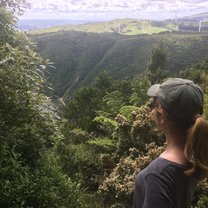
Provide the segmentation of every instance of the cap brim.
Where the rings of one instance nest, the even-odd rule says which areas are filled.
[[[156,84],[154,85],[153,85],[148,89],[147,94],[148,96],[157,97],[157,94],[161,85],[160,84]]]

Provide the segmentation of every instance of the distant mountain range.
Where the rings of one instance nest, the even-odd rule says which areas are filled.
[[[178,25],[173,22],[169,21],[154,21],[146,20],[126,19],[117,19],[112,21],[104,22],[91,23],[79,24],[72,24],[56,26],[43,29],[29,31],[30,34],[39,34],[55,32],[64,31],[80,31],[85,32],[104,33],[117,33],[127,35],[148,34],[163,32],[170,31],[177,31],[178,29]]]
[[[194,21],[207,20],[208,22],[208,12],[204,13],[197,14],[190,16],[186,16],[182,18],[179,18],[179,20],[184,21]]]
[[[167,31],[174,31],[180,29],[180,24],[184,25],[191,24],[196,27],[200,20],[204,22],[208,20],[208,12],[206,13],[198,14],[181,18],[175,19],[171,19],[163,21],[146,20],[130,19],[123,19],[108,21],[103,21],[91,22],[90,24],[88,20],[48,20],[20,20],[18,23],[17,28],[21,30],[35,30],[34,33],[38,33],[53,32],[65,30],[72,30],[90,32],[117,32],[127,34],[138,34],[145,33],[149,34]]]

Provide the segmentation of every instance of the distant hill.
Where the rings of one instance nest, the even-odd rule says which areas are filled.
[[[20,22],[18,27],[21,29],[28,29],[30,34],[41,34],[54,32],[67,31],[79,31],[83,32],[106,33],[117,33],[126,35],[150,34],[164,32],[170,31],[168,32],[177,31],[208,31],[208,13],[202,13],[196,15],[181,17],[183,18],[165,20],[163,21],[148,20],[128,19],[119,19],[103,22],[92,22],[90,23],[85,20],[80,21],[64,20],[23,20]],[[200,20],[202,22],[201,27],[199,24]]]
[[[33,34],[40,34],[52,32],[67,31],[79,31],[86,32],[105,33],[117,33],[127,35],[147,34],[151,34],[156,33],[168,31],[175,31],[177,30],[177,26],[174,22],[168,21],[161,22],[159,21],[144,20],[130,19],[118,19],[116,20],[112,20],[112,21],[92,23],[78,24],[73,24],[63,25],[51,27],[45,29],[33,30],[28,33]]]
[[[146,69],[153,46],[161,40],[163,41],[168,53],[168,68],[171,73],[185,69],[196,63],[204,60],[207,58],[208,50],[208,33],[167,33],[148,35],[127,36],[118,34],[108,33],[92,33],[69,31],[63,31],[63,32],[40,34],[42,35],[32,35],[31,38],[36,42],[38,47],[37,50],[45,57],[49,58],[54,62],[55,70],[51,70],[50,79],[54,86],[54,94],[60,97],[72,95],[74,91],[82,86],[87,86],[91,84],[101,71],[105,70],[110,72],[114,79],[128,78],[132,79]]]
[[[179,20],[184,21],[197,21],[204,20],[208,20],[208,12],[204,13],[202,13],[189,16],[185,16],[185,17],[179,19]]]
[[[190,16],[188,16],[181,18],[177,20],[178,28],[181,31],[208,31],[208,11],[207,13],[203,13]]]

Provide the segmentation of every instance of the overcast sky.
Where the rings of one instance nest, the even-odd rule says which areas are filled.
[[[200,0],[26,0],[31,3],[31,10],[26,11],[22,19],[55,19],[90,20],[106,20],[118,18],[126,18],[149,19],[155,19],[159,20],[172,18],[185,16],[208,11],[208,1]]]

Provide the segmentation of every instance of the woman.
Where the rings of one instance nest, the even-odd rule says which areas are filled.
[[[157,126],[165,135],[167,142],[166,150],[147,167],[138,174],[136,178],[133,208],[190,208],[193,195],[198,181],[208,176],[208,123],[202,118],[204,97],[203,99],[203,92],[200,87],[194,84],[193,81],[177,78],[170,78],[161,85],[157,84],[150,87],[147,93],[148,95],[153,97],[153,107],[151,112],[154,120]]]

